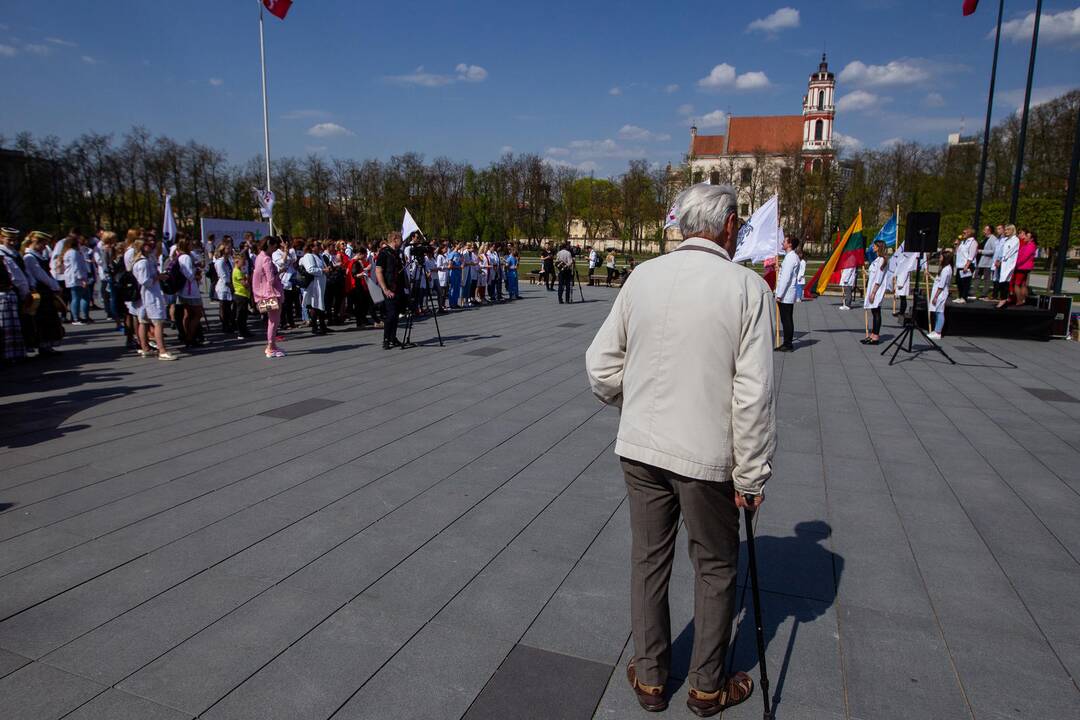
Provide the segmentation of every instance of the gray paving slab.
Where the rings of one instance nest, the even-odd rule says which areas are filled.
[[[46,665],[33,662],[0,679],[0,692],[6,720],[57,720],[104,691],[105,687]]]
[[[0,678],[10,674],[32,661],[30,659],[9,651],[0,648]]]
[[[115,689],[111,688],[66,716],[64,720],[189,720],[192,716]]]
[[[341,404],[341,401],[324,398],[311,398],[288,405],[265,411],[259,414],[270,417],[280,418],[288,420],[292,420]]]
[[[522,720],[574,720],[591,716],[605,689],[612,670],[610,666],[523,645],[516,645],[465,714],[465,720],[498,720],[511,717]],[[551,702],[553,697],[560,698],[558,703]]]

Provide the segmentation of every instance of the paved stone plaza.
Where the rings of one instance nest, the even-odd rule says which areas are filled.
[[[321,339],[294,333],[285,360],[265,361],[258,343],[220,345],[168,364],[121,353],[122,338],[103,323],[73,329],[62,359],[5,372],[0,397],[0,713],[5,720],[353,719],[450,718],[643,718],[623,679],[629,649],[629,531],[624,489],[612,447],[618,416],[592,399],[583,370],[584,352],[616,291],[585,288],[589,303],[559,307],[553,294],[528,286],[520,303],[452,315],[441,321],[447,344],[384,353],[378,332],[341,331]],[[840,313],[828,297],[797,308],[798,352],[777,358],[781,450],[757,525],[770,674],[780,720],[1080,719],[1080,350],[1073,343],[946,339],[958,367],[927,355],[890,368],[874,349],[861,346],[862,312]],[[671,595],[676,679],[684,674],[689,653],[692,577],[684,548],[677,557]],[[758,674],[746,591],[742,582],[732,667]],[[688,717],[685,681],[674,679],[669,717]],[[724,718],[760,718],[758,692]],[[434,328],[423,322],[415,336],[426,341]]]

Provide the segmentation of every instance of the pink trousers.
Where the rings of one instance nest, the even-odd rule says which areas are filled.
[[[271,310],[267,311],[268,322],[267,323],[267,336],[268,346],[272,347],[276,347],[275,338],[277,334],[280,321],[281,311],[279,306],[279,309]]]

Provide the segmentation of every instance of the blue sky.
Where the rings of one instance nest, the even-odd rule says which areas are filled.
[[[984,0],[975,16],[961,17],[961,0],[795,0],[749,3],[558,0],[545,2],[296,0],[286,21],[266,16],[273,155],[321,153],[328,157],[383,158],[408,151],[485,164],[507,150],[531,152],[602,175],[620,172],[630,158],[676,162],[686,150],[691,121],[708,133],[723,132],[723,115],[798,114],[808,76],[825,48],[838,79],[837,130],[863,147],[877,147],[896,138],[941,142],[949,132],[982,130],[996,3]],[[6,0],[0,7],[0,66],[5,94],[0,131],[7,139],[23,129],[68,140],[88,130],[119,134],[135,123],[182,141],[193,139],[224,149],[236,163],[262,152],[256,0],[107,0]],[[1047,99],[1080,84],[1080,3],[1046,1],[1035,81],[1035,100]],[[1023,25],[1035,2],[1008,0],[995,115],[1014,113],[1022,99],[1030,35]]]

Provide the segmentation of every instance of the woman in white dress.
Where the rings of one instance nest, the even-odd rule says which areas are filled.
[[[488,287],[491,270],[490,261],[487,244],[480,246],[478,258],[478,276],[476,294],[477,292],[476,300],[478,304],[483,305]]]
[[[949,297],[949,289],[953,274],[953,253],[947,250],[942,253],[941,264],[941,269],[932,287],[930,294],[930,310],[935,313],[933,331],[926,336],[935,340],[941,339],[945,318],[945,307]]]
[[[881,313],[880,305],[887,287],[887,274],[888,261],[886,256],[887,248],[883,241],[878,241],[873,244],[877,255],[869,270],[866,286],[866,294],[864,300],[864,310],[869,310],[872,317],[872,325],[866,337],[860,343],[868,345],[878,345],[880,341]]]
[[[326,268],[324,260],[320,255],[321,246],[317,240],[310,240],[304,248],[304,254],[298,263],[301,272],[311,276],[310,282],[302,290],[302,304],[308,309],[313,335],[327,335],[327,318],[325,297],[326,285]]]
[[[168,361],[176,360],[176,356],[169,353],[165,347],[163,327],[167,314],[167,305],[165,296],[160,286],[156,240],[149,238],[144,240],[135,253],[132,272],[139,285],[140,291],[139,301],[135,307],[139,325],[138,329],[139,351],[140,356],[146,358],[153,357],[147,332],[152,328],[158,359]]]
[[[234,319],[235,319],[234,300],[232,283],[233,265],[233,246],[230,238],[220,243],[216,249],[213,263],[217,279],[214,286],[214,293],[219,305],[219,319],[224,333],[231,335],[236,331]]]

